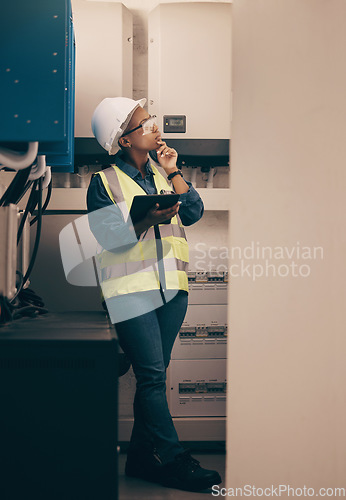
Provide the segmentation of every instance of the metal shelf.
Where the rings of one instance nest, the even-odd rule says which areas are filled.
[[[51,210],[86,210],[86,198],[87,188],[53,188],[52,195],[48,209]],[[197,190],[203,201],[205,206],[205,210],[225,211],[229,210],[230,198],[230,189],[216,188],[211,189],[199,188]],[[27,199],[26,195],[21,201],[19,205],[21,209],[25,208]]]
[[[53,188],[52,197],[49,206],[49,210],[86,210],[86,196],[87,188],[69,188],[68,190],[65,188]],[[230,189],[216,188],[211,189],[199,188],[197,190],[203,201],[205,206],[205,210],[225,211],[229,210],[230,198]]]

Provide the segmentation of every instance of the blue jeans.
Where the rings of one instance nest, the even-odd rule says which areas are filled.
[[[173,345],[184,319],[187,310],[188,296],[186,292],[180,290],[173,299],[155,310],[128,320],[115,324],[120,346],[131,362],[137,382],[134,403],[134,424],[131,437],[129,452],[141,449],[156,449],[163,463],[171,462],[176,455],[184,450],[179,441],[168,406],[166,395],[166,370],[169,364]]]

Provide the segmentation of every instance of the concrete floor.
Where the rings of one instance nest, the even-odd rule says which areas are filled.
[[[125,477],[124,470],[126,458],[126,454],[122,453],[119,456],[119,500],[164,500],[168,499],[173,500],[193,499],[210,497],[211,493],[211,489],[196,493],[167,488],[159,485],[134,478]],[[217,470],[221,476],[223,482],[218,486],[225,487],[225,462],[226,454],[200,453],[192,453],[193,457],[200,461],[202,467],[208,469]]]

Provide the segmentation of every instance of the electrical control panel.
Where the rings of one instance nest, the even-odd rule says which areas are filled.
[[[188,2],[184,3],[161,3],[150,12],[148,25],[149,35],[148,54],[149,58],[148,113],[158,115],[159,123],[163,123],[163,117],[174,119],[177,115],[177,120],[168,124],[169,139],[223,139],[228,140],[230,136],[231,110],[231,4],[219,2]],[[186,116],[186,130],[183,134],[180,120],[181,116]]]
[[[47,155],[47,164],[63,171],[73,171],[74,128],[74,36],[70,0],[37,0],[33,2],[26,2],[22,0],[14,0],[3,3],[0,21],[1,34],[6,43],[0,44],[0,55],[2,71],[0,99],[1,105],[0,144],[15,150],[21,151],[25,143],[39,141],[39,154]]]
[[[167,115],[163,116],[163,129],[164,133],[185,133],[186,131],[186,116],[184,115]]]
[[[76,38],[76,121],[75,134],[76,138],[94,138],[91,126],[91,119],[96,106],[106,97],[122,96],[132,98],[132,90],[133,84],[132,71],[133,33],[132,12],[119,2],[96,2],[81,0],[72,0],[72,7]]]
[[[201,166],[227,166],[229,161],[229,142],[231,132],[231,4],[223,2],[189,2],[161,3],[149,13],[148,26],[148,112],[157,116],[159,125],[163,127],[164,138],[169,141],[169,145],[179,150],[178,165]]]
[[[172,359],[213,359],[226,358],[227,352],[227,307],[224,305],[189,305],[185,319],[175,342],[172,353]]]
[[[170,365],[169,376],[169,405],[172,416],[177,417],[196,416],[225,416],[226,412],[226,392],[227,388],[226,373],[226,359],[210,359],[198,360],[196,359],[187,361],[183,360],[172,360]]]

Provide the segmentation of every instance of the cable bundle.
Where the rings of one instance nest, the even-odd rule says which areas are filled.
[[[13,300],[8,300],[7,298],[0,296],[0,326],[11,321],[18,319],[25,316],[31,317],[35,317],[41,314],[47,313],[49,311],[45,308],[41,297],[39,297],[32,289],[28,288],[26,289],[21,289]]]
[[[27,216],[32,215],[37,205],[37,215],[30,221],[30,225],[37,223],[37,227],[34,246],[28,268],[24,277],[18,270],[17,273],[19,279],[16,286],[17,291],[14,297],[9,299],[0,295],[0,325],[8,322],[23,316],[35,316],[49,311],[44,308],[44,303],[40,297],[36,295],[34,291],[25,287],[34,266],[38,250],[40,240],[42,224],[42,216],[47,207],[51,197],[52,189],[52,185],[50,171],[50,167],[46,167],[45,158],[39,156],[37,160],[37,164],[33,166],[29,166],[18,171],[12,182],[3,195],[0,200],[0,206],[6,206],[11,203],[16,204],[20,201],[26,192],[31,188],[31,190],[28,200],[17,234],[17,245],[19,244]],[[48,186],[48,190],[44,205],[42,207],[42,190]]]

